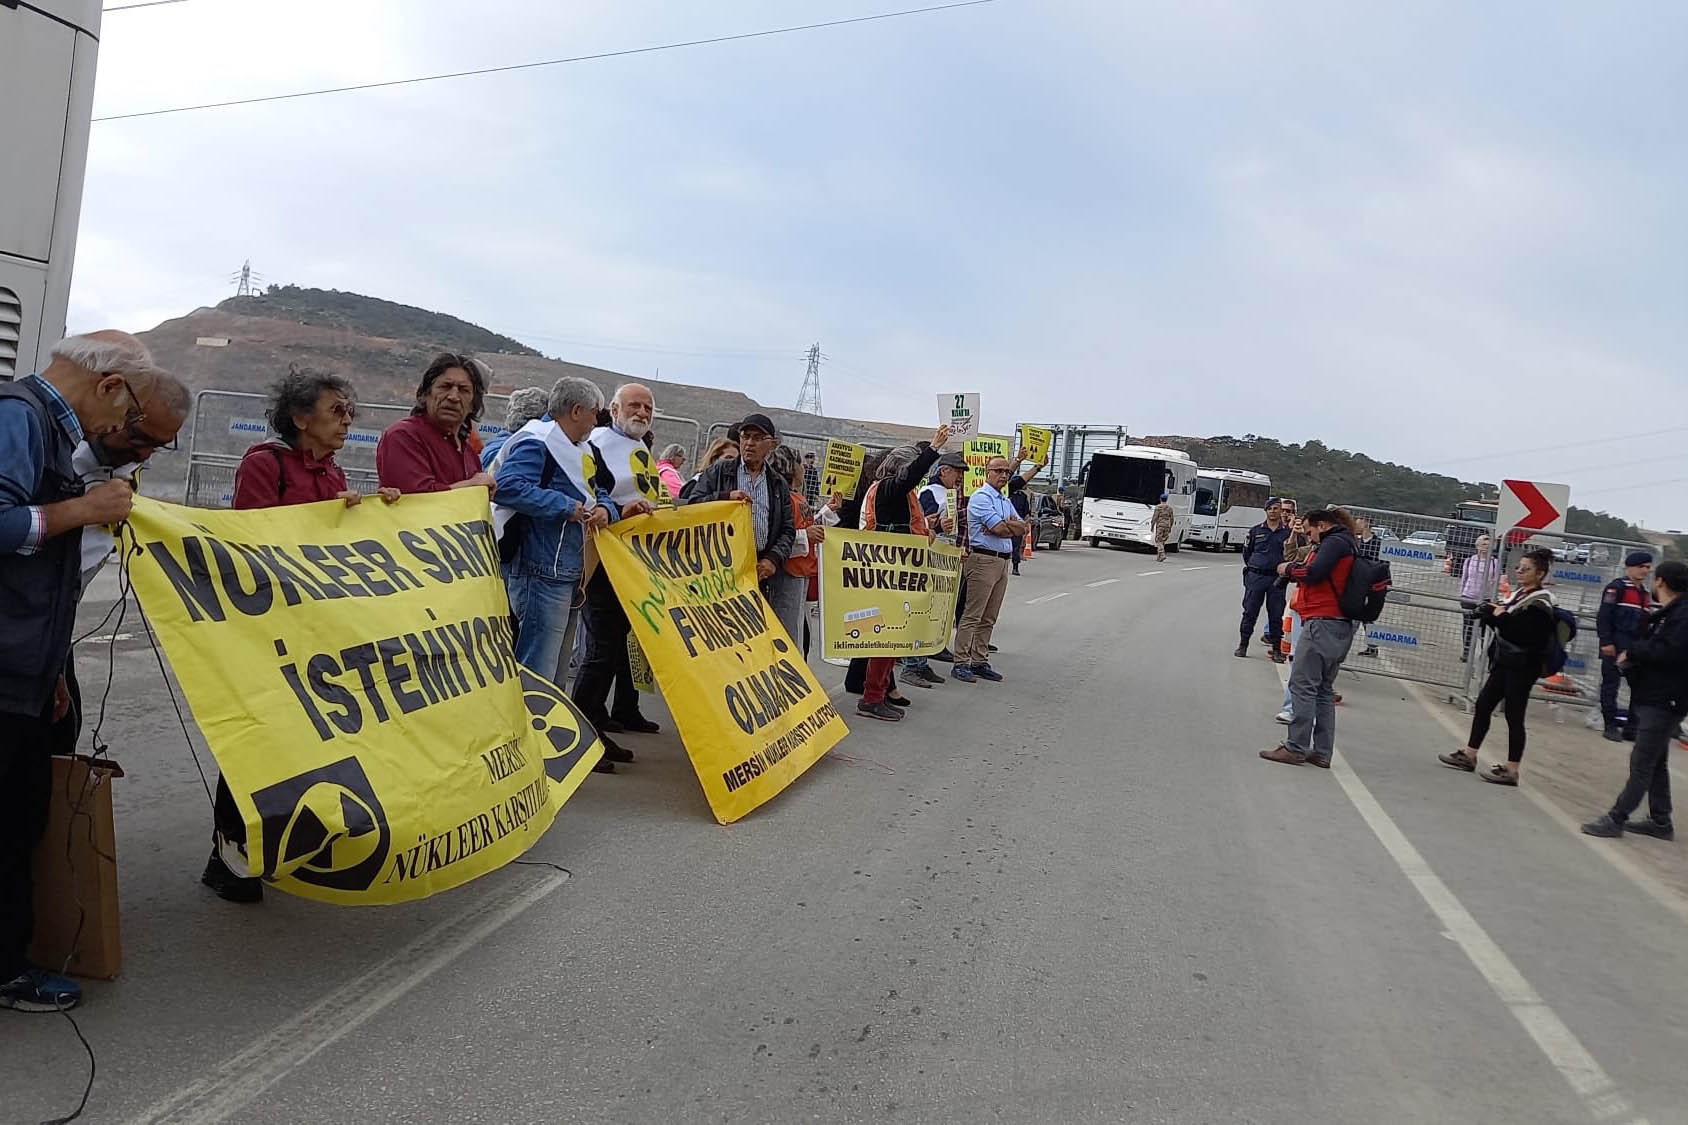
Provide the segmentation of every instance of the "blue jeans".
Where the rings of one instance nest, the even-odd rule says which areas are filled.
[[[575,606],[578,584],[577,580],[557,579],[529,572],[512,572],[505,575],[512,612],[519,623],[514,653],[521,664],[560,687],[564,687],[568,672],[564,654],[569,650],[579,611]]]

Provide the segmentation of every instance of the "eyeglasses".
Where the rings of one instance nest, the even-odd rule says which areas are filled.
[[[122,381],[130,400],[130,406],[125,415],[125,423],[127,427],[134,427],[146,419],[146,412],[141,406],[142,399],[138,396],[133,386],[126,375],[115,372]]]
[[[334,418],[349,421],[355,420],[357,413],[355,405],[340,400],[329,407],[329,412]]]
[[[131,447],[137,449],[150,449],[156,451],[174,452],[179,450],[179,435],[173,435],[167,441],[139,430],[139,422],[130,424],[125,428],[124,433]]]

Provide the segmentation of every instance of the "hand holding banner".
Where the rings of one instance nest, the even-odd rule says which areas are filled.
[[[755,576],[756,552],[748,504],[717,501],[625,520],[595,535],[599,556],[656,675],[713,813],[723,825],[741,818],[782,791],[848,733],[843,720],[760,592]]]
[[[1025,452],[1026,459],[1037,465],[1048,465],[1054,435],[1051,429],[1023,424],[1019,428],[1021,449]]]

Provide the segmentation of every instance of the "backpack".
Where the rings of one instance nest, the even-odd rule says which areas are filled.
[[[1388,562],[1355,555],[1345,587],[1338,593],[1338,608],[1345,619],[1368,624],[1378,621],[1385,605],[1392,582],[1392,571]]]
[[[532,519],[524,513],[516,511],[506,523],[499,538],[499,555],[501,563],[511,563],[516,559],[520,546],[521,538]],[[540,489],[550,488],[555,472],[558,464],[547,448],[539,482]]]
[[[1574,612],[1556,605],[1553,610],[1555,628],[1549,639],[1548,646],[1543,655],[1543,677],[1559,675],[1566,665],[1569,647],[1578,634],[1578,622]]]

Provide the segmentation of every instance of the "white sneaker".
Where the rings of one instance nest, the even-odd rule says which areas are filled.
[[[1275,720],[1280,724],[1289,725],[1293,719],[1293,714],[1289,711],[1282,711],[1275,716]]]

